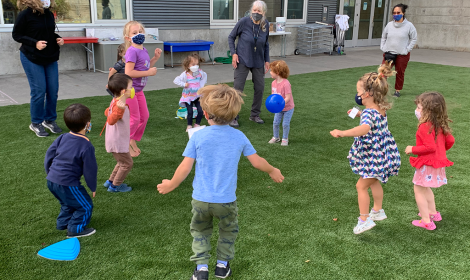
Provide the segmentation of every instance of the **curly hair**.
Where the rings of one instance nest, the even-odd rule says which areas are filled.
[[[436,137],[437,137],[439,130],[446,135],[450,134],[452,131],[449,126],[449,122],[453,122],[448,117],[445,100],[443,96],[438,92],[425,92],[416,97],[415,102],[416,105],[422,105],[422,112],[421,117],[419,120],[418,127],[423,123],[430,122],[432,125],[429,132],[430,134],[434,129]]]
[[[393,76],[396,72],[391,70],[391,64],[386,62],[378,67],[378,72],[373,72],[365,74],[358,80],[363,83],[364,91],[370,92],[374,100],[374,103],[378,105],[380,109],[385,110],[391,109],[392,105],[387,99],[387,94],[389,90],[387,79],[388,77]]]
[[[19,10],[23,10],[29,8],[30,8],[34,11],[32,12],[38,12],[42,14],[44,14],[44,12],[43,3],[40,1],[42,0],[18,0],[17,3],[17,8],[18,6]],[[50,8],[54,8],[55,6],[55,0],[50,0]]]
[[[195,59],[197,61],[197,65],[201,64],[200,63],[200,58],[198,54],[197,53],[193,53],[193,54],[187,56],[183,61],[182,65],[184,69],[186,72],[190,71],[190,66],[191,62]]]
[[[284,60],[276,60],[278,61],[273,61],[270,66],[271,71],[283,78],[286,79],[287,79],[290,73],[289,67],[288,66]]]
[[[216,124],[220,125],[224,125],[230,123],[238,114],[241,109],[242,104],[244,104],[243,98],[244,94],[225,84],[218,84],[216,85],[209,85],[202,88],[198,90],[198,95],[202,95],[201,100],[201,105],[203,110],[208,113],[210,119],[212,119]]]

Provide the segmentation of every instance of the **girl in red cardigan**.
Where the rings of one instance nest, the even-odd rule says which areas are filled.
[[[434,195],[431,188],[437,188],[447,183],[445,168],[454,164],[446,158],[446,151],[452,147],[455,141],[454,137],[451,134],[451,130],[448,124],[451,120],[448,117],[444,98],[439,92],[427,92],[418,96],[415,101],[417,107],[415,114],[419,121],[418,128],[416,135],[416,146],[406,146],[405,154],[414,154],[419,157],[410,157],[410,163],[416,170],[413,178],[415,197],[418,208],[420,212],[421,220],[415,220],[411,223],[415,226],[424,228],[428,230],[434,230],[436,227],[434,221],[441,221],[442,217],[436,210]]]

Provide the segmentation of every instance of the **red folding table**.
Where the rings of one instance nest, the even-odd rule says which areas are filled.
[[[89,55],[90,53],[92,54],[93,66],[94,72],[96,72],[95,64],[94,49],[94,43],[98,43],[98,38],[94,37],[62,37],[63,41],[64,39],[64,44],[85,44],[81,46],[83,46],[87,52],[87,64],[89,72],[90,70],[90,66],[88,62]],[[91,50],[87,45],[89,42],[91,45]]]

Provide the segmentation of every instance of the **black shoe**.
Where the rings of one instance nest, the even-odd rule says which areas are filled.
[[[29,127],[33,132],[35,132],[38,137],[46,137],[50,135],[45,131],[45,130],[42,124],[31,123]]]
[[[62,129],[57,125],[55,121],[43,121],[42,125],[47,128],[53,133],[57,134],[62,132]]]
[[[215,277],[220,278],[226,278],[230,276],[232,272],[230,268],[230,266],[229,262],[227,262],[227,266],[221,263],[217,263],[215,271]]]
[[[190,280],[208,280],[209,276],[209,273],[207,268],[205,267],[203,267],[199,270],[195,269],[193,274]]]
[[[256,117],[250,117],[249,120],[253,121],[259,124],[264,124],[264,121],[258,116],[254,116]]]
[[[400,97],[400,92],[399,91],[395,91],[394,96],[396,97]]]
[[[93,228],[86,228],[81,232],[79,233],[75,233],[67,232],[67,238],[69,238],[89,236],[95,233],[97,231]]]
[[[239,124],[237,120],[238,119],[234,119],[234,120],[229,123],[229,124],[231,127],[238,128],[239,126]]]

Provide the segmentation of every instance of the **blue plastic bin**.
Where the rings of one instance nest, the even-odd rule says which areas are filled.
[[[173,67],[173,52],[180,52],[203,51],[211,51],[211,46],[215,43],[211,41],[197,40],[191,40],[189,41],[165,41],[164,44],[164,51],[167,51],[171,53],[171,67]]]

